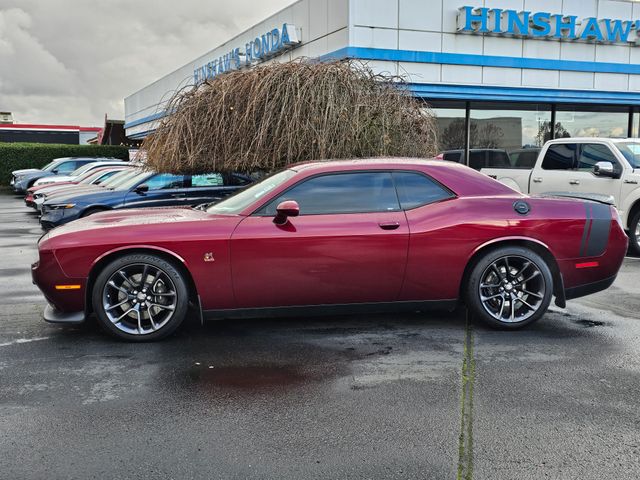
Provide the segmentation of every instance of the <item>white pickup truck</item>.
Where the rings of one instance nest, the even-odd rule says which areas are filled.
[[[613,197],[614,203],[620,214],[625,228],[628,232],[633,250],[640,255],[640,139],[574,138],[564,138],[549,141],[543,147],[538,156],[533,169],[509,168],[482,168],[481,172],[523,193],[532,194],[593,194]]]

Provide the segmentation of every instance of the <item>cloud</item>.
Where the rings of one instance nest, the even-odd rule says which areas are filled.
[[[105,112],[112,118],[124,118],[123,98],[208,51],[290,3],[293,0],[235,0],[231,2],[219,0],[67,0],[0,0],[0,111],[13,111],[15,121],[26,123],[60,123],[90,125],[101,125]]]

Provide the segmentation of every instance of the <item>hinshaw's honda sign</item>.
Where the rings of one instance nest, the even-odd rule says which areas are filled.
[[[219,74],[238,69],[269,58],[280,53],[289,48],[291,48],[300,43],[295,25],[285,23],[281,28],[276,28],[247,43],[242,52],[240,48],[235,48],[228,53],[222,56],[194,69],[194,81],[196,85],[208,78],[212,78]]]
[[[522,11],[506,9],[465,6],[458,9],[457,32],[466,33],[511,36],[529,38],[545,38],[613,44],[618,43],[640,45],[640,20],[630,20],[590,17],[581,19],[574,15],[564,15],[545,12]]]

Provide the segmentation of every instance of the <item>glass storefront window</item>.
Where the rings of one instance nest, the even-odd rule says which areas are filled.
[[[444,159],[464,163],[465,137],[466,139],[465,122],[466,107],[465,102],[450,102],[434,101],[430,104],[432,113],[435,115],[438,131],[438,150]]]
[[[542,145],[550,138],[551,106],[546,104],[531,104],[483,103],[471,103],[470,146],[470,166],[477,169],[487,167],[500,167],[531,168]]]
[[[630,133],[630,137],[636,138],[640,137],[640,112],[638,108],[634,106],[632,116],[632,129]]]
[[[629,108],[625,106],[616,107],[610,106],[574,106],[558,105],[556,112],[556,138],[573,137],[593,137],[624,138],[628,137]]]

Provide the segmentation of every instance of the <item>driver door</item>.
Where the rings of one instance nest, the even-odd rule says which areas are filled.
[[[324,174],[303,180],[240,223],[231,237],[231,258],[233,284],[237,307],[246,308],[385,302],[397,300],[402,283],[408,249],[409,231],[405,213],[401,210],[390,172],[352,172]],[[286,200],[295,200],[300,205],[300,215],[279,226],[273,222],[277,205]]]

